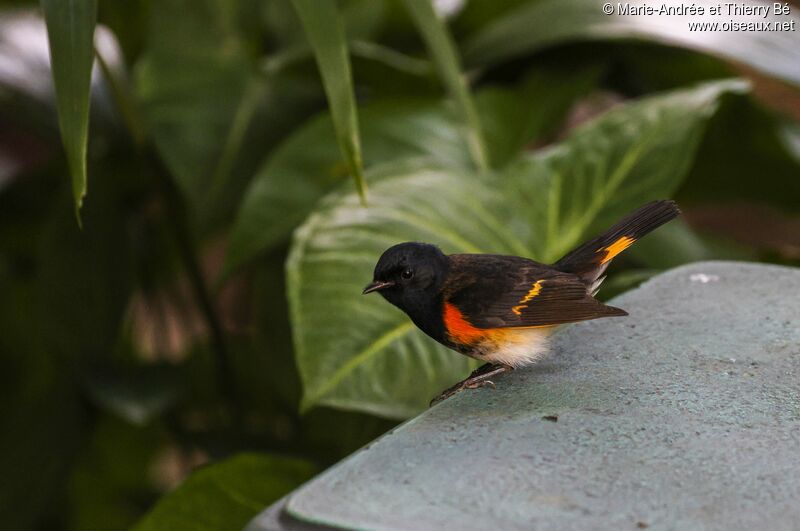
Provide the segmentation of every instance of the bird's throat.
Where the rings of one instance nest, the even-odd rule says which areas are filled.
[[[445,334],[445,329],[443,317],[443,301],[441,295],[427,300],[419,299],[404,300],[403,311],[410,317],[414,324],[429,336],[438,342],[447,345]]]

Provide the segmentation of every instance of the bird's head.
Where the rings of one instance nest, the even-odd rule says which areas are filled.
[[[445,277],[448,267],[448,259],[437,246],[414,242],[408,242],[395,245],[385,251],[377,262],[372,281],[362,292],[366,294],[377,291],[388,301],[403,310],[408,312],[420,304],[430,301],[438,292]]]

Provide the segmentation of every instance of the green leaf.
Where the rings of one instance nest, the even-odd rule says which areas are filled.
[[[330,117],[322,114],[300,129],[275,150],[256,175],[245,194],[232,234],[226,269],[237,267],[258,253],[285,240],[293,229],[305,219],[314,205],[324,194],[333,190],[347,176],[335,143]],[[516,156],[528,142],[541,139],[557,127],[574,100],[592,87],[600,71],[593,69],[568,71],[552,68],[536,69],[518,88],[488,87],[476,94],[476,107],[490,134],[489,153],[494,164],[499,166]],[[468,148],[461,133],[461,122],[452,106],[433,100],[387,100],[364,106],[360,114],[365,165],[369,167],[410,158],[428,158],[444,167],[468,169],[472,167]]]
[[[454,33],[460,35],[466,35],[471,34],[487,25],[490,22],[506,12],[530,1],[531,0],[493,0],[490,2],[474,1],[468,2],[464,2],[463,8],[455,17],[451,23],[454,28]]]
[[[375,42],[359,40],[354,40],[350,42],[350,48],[352,55],[356,58],[373,61],[397,72],[412,76],[426,76],[432,72],[432,66],[427,60],[416,58]],[[371,90],[381,89],[386,90],[390,90],[394,87],[383,87],[376,86]],[[418,78],[415,81],[419,82]]]
[[[314,52],[327,97],[339,145],[349,171],[354,180],[362,203],[366,204],[366,183],[364,179],[357,111],[346,39],[338,9],[334,0],[293,0],[293,4],[298,13]]]
[[[654,270],[664,270],[688,263],[718,258],[699,236],[692,231],[683,219],[678,219],[646,237],[630,250],[630,257],[635,259],[643,265]]]
[[[521,255],[549,262],[649,199],[670,197],[685,177],[707,121],[716,111],[722,94],[745,92],[746,84],[730,80],[649,98],[620,107],[575,131],[564,143],[523,159],[498,174],[475,174],[461,171],[424,168],[400,169],[384,166],[385,176],[375,175],[370,208],[359,209],[355,196],[341,192],[329,196],[297,232],[287,264],[288,288],[297,361],[304,387],[303,409],[318,405],[359,410],[396,418],[412,415],[426,406],[429,399],[446,386],[465,376],[471,364],[466,358],[441,347],[418,331],[404,314],[377,297],[362,297],[361,290],[371,278],[375,261],[388,246],[404,241],[426,241],[440,245],[445,252],[488,252]]]
[[[458,105],[467,129],[466,135],[471,155],[475,164],[478,169],[485,170],[488,166],[488,159],[479,119],[470,95],[467,82],[461,71],[460,62],[452,39],[443,22],[436,13],[430,0],[405,0],[405,4],[418,30],[424,39],[438,69],[443,82]]]
[[[233,121],[251,74],[255,70],[254,63],[235,24],[236,5],[224,0],[197,2],[185,0],[165,0],[151,3],[145,51],[134,72],[137,92],[148,130],[158,150],[183,193],[193,205],[203,207],[223,147],[223,141]]]
[[[348,39],[373,39],[381,29],[384,24],[388,9],[387,0],[346,0],[348,1],[339,3],[344,27]]]
[[[574,132],[566,142],[548,149],[510,169],[509,174],[527,174],[534,180],[541,178],[543,185],[538,194],[547,193],[548,210],[543,221],[537,209],[529,210],[529,228],[543,222],[547,229],[544,238],[537,238],[540,244],[535,250],[538,257],[545,261],[554,261],[567,252],[587,233],[600,230],[614,223],[618,217],[634,209],[647,200],[672,196],[691,168],[708,120],[718,110],[720,97],[726,93],[743,94],[749,90],[749,84],[738,79],[699,85],[693,89],[675,91],[629,104],[621,109],[612,111]],[[529,202],[536,199],[528,196]]]
[[[322,115],[313,120],[285,141],[272,155],[257,174],[246,193],[234,227],[227,259],[228,269],[239,265],[261,251],[286,239],[294,228],[303,221],[317,201],[347,177],[347,169],[341,164],[341,157],[334,140],[334,130],[329,115]],[[361,113],[365,162],[369,165],[412,157],[429,157],[451,167],[469,167],[469,158],[460,136],[444,106],[434,101],[388,101],[364,107]]]
[[[174,491],[161,499],[153,509],[134,527],[133,531],[172,531],[206,529],[241,529],[261,510],[313,475],[314,467],[305,461],[275,456],[246,453],[196,471]]]
[[[512,59],[521,55],[534,53],[552,46],[578,41],[640,39],[702,51],[788,81],[800,86],[800,71],[796,66],[800,61],[800,38],[796,31],[779,31],[715,32],[689,31],[688,21],[708,21],[722,24],[734,19],[746,18],[751,23],[754,17],[703,16],[694,17],[664,16],[607,15],[603,13],[603,0],[539,0],[514,8],[493,20],[466,42],[464,55],[468,64],[485,66]],[[800,23],[796,14],[785,16],[770,15],[764,22],[781,23],[793,20],[796,25]],[[772,6],[764,2],[758,2],[759,6]],[[611,6],[625,5],[612,2]],[[677,2],[665,4],[677,6]]]
[[[344,30],[348,39],[373,39],[385,24],[388,6],[388,0],[340,0],[337,4],[339,8]],[[307,40],[297,13],[290,0],[258,0],[262,5],[263,17],[268,36],[277,43],[279,48],[286,49],[306,44]]]
[[[487,87],[477,92],[475,98],[476,106],[486,138],[487,151],[493,168],[499,168],[515,158],[532,142],[543,144],[550,140],[548,136],[559,126],[567,113],[578,98],[588,93],[596,84],[602,70],[598,68],[569,68],[540,67],[532,70],[516,89]]]
[[[97,0],[40,0],[47,26],[53,77],[57,98],[60,130],[72,178],[72,188],[76,214],[80,223],[80,210],[87,187],[86,153],[87,154],[90,89],[93,60],[93,38],[97,15]]]
[[[779,119],[752,101],[743,99],[725,107],[709,131],[701,147],[701,154],[681,192],[681,196],[692,202],[719,203],[738,201],[762,202],[774,205],[789,213],[800,213],[800,156],[783,129]]]

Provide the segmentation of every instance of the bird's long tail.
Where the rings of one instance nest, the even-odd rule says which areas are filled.
[[[612,259],[635,242],[650,232],[679,215],[680,211],[674,201],[668,200],[657,200],[644,205],[595,238],[581,245],[567,254],[555,263],[554,267],[562,271],[572,273],[581,277],[587,285],[588,292],[594,294],[602,281],[604,272]]]

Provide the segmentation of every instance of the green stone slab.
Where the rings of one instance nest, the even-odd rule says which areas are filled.
[[[707,262],[677,268],[616,299],[614,304],[630,311],[630,317],[599,320],[568,326],[554,338],[552,355],[535,366],[498,379],[496,390],[486,388],[463,392],[402,425],[298,489],[279,507],[273,507],[251,523],[251,529],[302,529],[303,522],[362,529],[505,529],[800,529],[800,269],[729,262]]]

